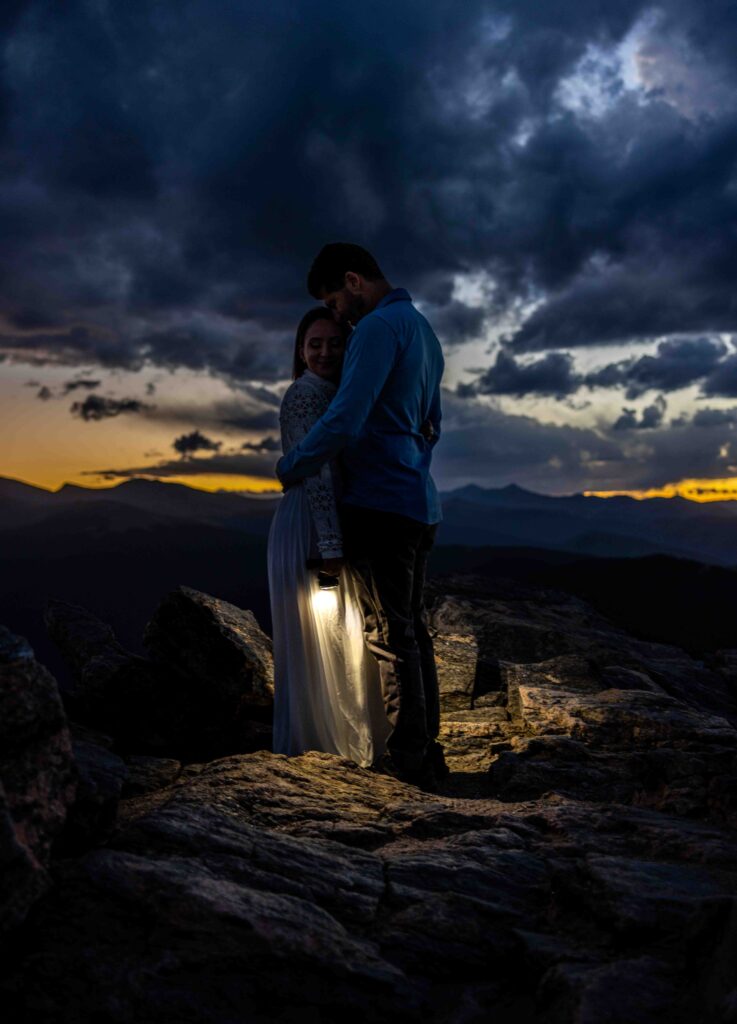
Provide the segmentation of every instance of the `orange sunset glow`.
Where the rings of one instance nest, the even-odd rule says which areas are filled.
[[[638,500],[654,498],[670,498],[679,497],[701,503],[708,502],[737,500],[737,476],[720,479],[686,479],[656,487],[637,490],[617,490],[603,491],[587,490],[583,492],[585,496],[604,497],[628,496]]]
[[[164,479],[154,476],[140,476],[144,479],[183,484],[193,489],[211,492],[225,491],[234,492],[246,491],[262,494],[279,494],[283,491],[281,485],[274,480],[254,476],[219,474],[188,475],[184,474],[179,476],[168,476]]]

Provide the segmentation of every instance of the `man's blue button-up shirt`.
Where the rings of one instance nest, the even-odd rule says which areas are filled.
[[[277,470],[281,481],[288,485],[317,473],[325,462],[342,452],[343,503],[401,514],[428,524],[441,520],[439,497],[430,473],[432,449],[440,434],[440,385],[444,364],[440,343],[425,317],[413,306],[408,292],[400,287],[389,292],[370,313],[363,316],[350,336],[339,388],[328,409],[299,444],[278,462]],[[435,435],[429,442],[421,432],[422,424],[430,420]]]

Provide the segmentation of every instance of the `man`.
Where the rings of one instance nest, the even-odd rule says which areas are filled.
[[[406,289],[391,287],[373,257],[358,245],[335,243],[322,248],[308,274],[308,291],[332,310],[337,319],[353,326],[339,389],[329,408],[298,446],[278,462],[277,474],[285,486],[316,473],[326,461],[341,453],[344,487],[340,510],[345,554],[359,579],[367,645],[378,660],[386,710],[392,730],[387,746],[398,775],[431,790],[448,772],[437,736],[439,729],[438,683],[432,644],[424,619],[422,598],[427,560],[441,516],[437,492],[429,472],[432,450],[440,434],[440,383],[444,366],[440,343],[425,318],[416,310]]]

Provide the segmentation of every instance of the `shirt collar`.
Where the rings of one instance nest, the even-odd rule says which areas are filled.
[[[394,302],[401,301],[412,301],[409,292],[403,288],[395,288],[385,295],[379,302],[375,308],[380,308],[388,305]]]

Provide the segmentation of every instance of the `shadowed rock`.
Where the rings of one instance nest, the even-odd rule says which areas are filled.
[[[75,736],[73,740],[73,753],[79,777],[75,800],[55,848],[55,855],[67,855],[79,852],[103,841],[113,828],[123,785],[128,776],[128,770],[122,759],[105,746],[87,739]]]
[[[269,714],[273,701],[273,663],[270,639],[260,629],[253,613],[187,587],[182,586],[168,594],[160,604],[144,630],[144,643],[154,659],[166,665],[174,665],[184,674],[198,680],[201,686],[207,687],[210,698],[236,716],[249,717],[249,710],[260,709]]]
[[[0,934],[9,931],[22,921],[33,903],[49,885],[48,868],[52,846],[63,825],[75,792],[76,780],[70,736],[56,681],[46,669],[35,661],[32,650],[25,640],[0,626]]]
[[[112,629],[85,608],[55,599],[48,601],[45,613],[45,623],[51,637],[59,648],[74,676],[75,687],[64,695],[71,717],[86,725],[110,734],[124,747],[153,752],[165,752],[188,743],[191,727],[188,702],[183,700],[183,684],[174,671],[128,651],[118,641]]]
[[[73,671],[76,686],[64,696],[71,713],[79,722],[111,734],[121,752],[188,760],[210,758],[270,746],[271,671],[270,641],[260,632],[252,614],[183,587],[164,600],[147,628],[146,637],[157,657],[147,658],[130,653],[119,643],[112,629],[84,608],[56,600],[49,601],[45,616],[47,628]],[[163,659],[164,649],[174,652],[168,662]],[[164,639],[164,625],[172,631]]]

